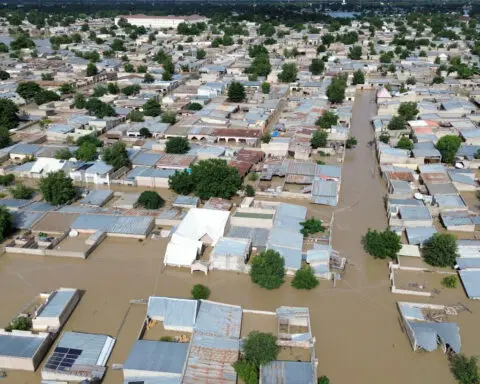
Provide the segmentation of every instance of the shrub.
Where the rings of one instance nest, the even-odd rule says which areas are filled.
[[[366,235],[362,239],[362,243],[365,251],[376,258],[384,259],[388,257],[396,260],[397,254],[401,248],[400,237],[394,232],[388,229],[382,232],[375,230],[369,229]]]
[[[253,258],[252,265],[250,272],[250,275],[252,282],[266,289],[276,289],[282,285],[284,281],[285,271],[284,267],[285,263],[284,260],[279,253],[273,250],[266,250]]]
[[[2,185],[6,186],[12,184],[15,180],[15,176],[12,174],[8,174],[6,175],[0,175],[0,185]]]
[[[209,288],[201,284],[198,284],[194,285],[191,291],[191,292],[193,299],[198,300],[202,299],[205,300],[209,298],[211,291]]]
[[[309,266],[305,266],[300,269],[296,271],[295,276],[291,282],[291,286],[297,289],[301,289],[310,290],[316,287],[320,283],[314,273],[313,269]]]
[[[258,384],[259,381],[258,376],[258,368],[255,364],[244,359],[242,359],[237,361],[232,365],[239,378],[246,384]]]
[[[352,136],[348,138],[346,142],[346,148],[350,149],[351,148],[357,145],[358,142],[356,138]]]
[[[451,275],[443,278],[441,282],[442,286],[443,286],[446,288],[456,288],[458,284],[458,280],[456,276],[452,275]]]
[[[159,340],[159,341],[166,342],[175,342],[174,338],[170,336],[162,336]]]
[[[440,152],[442,156],[442,161],[445,163],[451,164],[455,162],[456,153],[461,144],[461,137],[454,135],[447,135],[440,138],[437,143],[436,147]]]
[[[32,188],[28,187],[23,184],[16,184],[15,188],[10,188],[10,192],[15,199],[31,199],[34,194],[35,190]]]
[[[142,206],[147,209],[157,209],[163,207],[163,206],[165,202],[163,199],[157,192],[153,191],[143,191],[139,197],[138,199],[138,203]]]
[[[306,237],[311,234],[314,234],[320,232],[324,232],[326,228],[322,226],[322,224],[321,220],[318,220],[314,218],[312,218],[300,223],[303,227],[300,231],[303,235],[305,237]]]
[[[257,173],[253,172],[252,172],[248,174],[248,180],[253,181],[259,180],[258,179],[259,177]]]
[[[31,329],[31,323],[29,319],[24,316],[20,316],[11,321],[11,322],[6,328],[7,331],[18,330],[27,331]]]
[[[462,354],[458,354],[454,355],[451,361],[451,370],[453,374],[457,381],[461,384],[480,384],[480,377],[477,364],[479,358],[473,357],[468,358]]]
[[[250,185],[248,185],[250,184],[246,185],[245,192],[248,197],[252,197],[255,196],[255,192],[254,188]]]
[[[326,376],[324,375],[318,378],[318,384],[329,384],[330,382],[329,378]]]
[[[190,147],[189,143],[187,139],[183,137],[172,137],[168,139],[166,143],[165,152],[169,154],[183,154],[189,151]]]

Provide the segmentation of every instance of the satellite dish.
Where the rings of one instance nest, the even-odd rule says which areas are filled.
[[[455,163],[455,168],[459,169],[463,169],[464,168],[464,164],[460,162],[456,162],[458,163]]]
[[[423,200],[424,198],[422,194],[417,192],[417,193],[414,194],[414,198],[418,200]]]
[[[73,229],[69,232],[69,237],[77,237],[78,235],[78,231],[77,231]]]

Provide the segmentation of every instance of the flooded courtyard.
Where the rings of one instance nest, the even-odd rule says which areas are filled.
[[[349,260],[345,277],[333,287],[331,282],[321,281],[320,286],[311,292],[302,292],[291,288],[288,280],[279,290],[266,291],[252,284],[248,275],[214,271],[207,276],[173,268],[164,269],[163,260],[167,239],[143,240],[108,238],[85,260],[59,259],[44,257],[6,254],[0,257],[0,324],[4,325],[27,303],[40,292],[50,291],[64,286],[83,290],[83,296],[64,329],[81,332],[102,333],[117,338],[117,343],[109,360],[105,383],[122,383],[121,371],[111,370],[112,365],[124,362],[140,330],[146,310],[146,305],[130,304],[130,300],[146,298],[151,295],[182,297],[188,298],[193,285],[199,283],[206,285],[212,290],[211,300],[241,305],[245,308],[274,311],[276,307],[283,305],[309,307],[313,334],[316,338],[316,354],[319,361],[319,374],[328,376],[332,383],[453,384],[454,380],[449,370],[447,358],[440,350],[432,353],[413,352],[406,335],[402,333],[395,301],[407,301],[452,304],[462,303],[470,309],[458,315],[463,352],[467,355],[480,355],[480,334],[477,330],[480,319],[480,303],[468,300],[461,286],[454,290],[442,290],[431,299],[390,294],[387,262],[374,259],[363,252],[360,244],[361,236],[370,228],[384,229],[387,223],[383,199],[386,189],[379,176],[374,151],[367,144],[373,137],[369,119],[376,112],[372,93],[358,94],[354,107],[351,134],[358,139],[357,149],[347,151],[342,171],[341,195],[339,205],[334,209],[308,204],[308,216],[328,217],[334,212],[333,247]],[[35,373],[12,371],[2,383],[39,383],[42,364]],[[261,329],[272,328],[267,319]]]

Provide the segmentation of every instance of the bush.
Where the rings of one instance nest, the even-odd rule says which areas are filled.
[[[5,175],[0,175],[0,185],[6,186],[12,184],[15,180],[15,176],[12,174],[9,174]]]
[[[263,143],[268,144],[271,140],[272,139],[272,135],[268,132],[265,132],[261,137],[262,144]]]
[[[250,275],[252,282],[266,289],[275,289],[281,286],[284,282],[285,270],[284,266],[285,264],[284,260],[279,253],[273,250],[266,250],[253,258],[252,265],[250,272]]]
[[[200,103],[192,102],[188,104],[187,107],[188,110],[195,111],[202,110],[203,107],[202,106]]]
[[[329,384],[330,382],[329,378],[326,376],[324,375],[318,378],[318,384]]]
[[[401,248],[400,237],[394,232],[388,229],[382,232],[375,230],[369,229],[366,235],[362,239],[362,243],[365,251],[376,258],[384,259],[388,257],[392,259],[396,259],[397,255]]]
[[[388,144],[390,139],[390,135],[387,133],[382,133],[379,137],[379,141],[383,143]]]
[[[165,152],[169,154],[183,154],[189,151],[190,147],[189,143],[187,139],[183,137],[172,137],[168,139],[166,143]]]
[[[27,317],[23,316],[20,316],[11,321],[11,322],[6,328],[7,332],[8,331],[16,330],[27,331],[31,329],[31,322]]]
[[[67,148],[61,148],[54,153],[54,157],[55,159],[64,160],[68,160],[73,156],[69,149]]]
[[[254,188],[251,185],[247,184],[245,190],[246,196],[250,197],[254,197],[255,196],[255,192]]]
[[[315,124],[320,127],[323,128],[327,129],[332,127],[332,126],[337,124],[338,120],[338,114],[337,116],[334,112],[326,111],[323,115],[318,118]]]
[[[442,286],[443,286],[446,288],[456,288],[458,284],[458,280],[456,276],[452,275],[451,275],[443,278],[441,282]]]
[[[15,188],[10,188],[10,192],[15,199],[31,199],[35,192],[35,189],[28,187],[23,184],[16,184]]]
[[[46,177],[41,179],[40,184],[40,190],[43,194],[43,198],[48,202],[54,205],[58,205],[65,204],[73,199],[76,195],[76,191],[71,178],[65,175],[65,173],[62,170],[58,171],[49,173]]]
[[[139,133],[142,137],[147,138],[153,137],[152,136],[152,135],[149,129],[145,127],[142,127],[139,131]]]
[[[248,180],[253,181],[259,180],[258,179],[259,177],[257,173],[253,172],[252,172],[248,174]]]
[[[147,209],[157,209],[163,207],[163,206],[165,202],[163,199],[157,192],[153,191],[143,191],[139,197],[138,199],[138,203],[142,206]]]
[[[404,117],[400,116],[393,116],[388,125],[388,129],[391,130],[401,130],[405,129],[406,122]]]
[[[191,291],[191,292],[193,299],[197,300],[204,299],[202,300],[207,300],[211,294],[211,290],[207,287],[201,284],[197,284],[195,285],[194,285]]]
[[[246,384],[259,384],[258,373],[258,368],[255,364],[244,359],[242,359],[237,361],[232,365],[239,378]]]
[[[314,234],[320,232],[324,232],[326,228],[322,226],[322,224],[321,220],[318,220],[314,218],[312,218],[300,223],[303,227],[300,231],[303,235],[305,237],[306,237],[311,234]]]
[[[456,261],[456,257],[458,257],[457,248],[457,241],[455,236],[451,234],[445,234],[435,233],[425,244],[423,248],[423,257],[425,262],[433,266],[444,267],[453,267]]]
[[[245,358],[248,362],[252,363],[259,368],[259,367],[277,359],[279,349],[276,343],[277,339],[272,333],[264,333],[252,330],[244,341],[242,347]]]
[[[112,166],[116,170],[120,169],[121,167],[125,167],[130,165],[130,161],[127,153],[125,144],[121,142],[116,142],[111,146],[104,149],[102,156],[103,161],[108,164]]]
[[[404,119],[408,121],[410,120],[414,120],[417,115],[418,115],[419,111],[417,107],[417,103],[415,102],[402,102],[399,107],[398,112],[400,116],[404,117]]]
[[[165,111],[162,115],[162,119],[161,117],[162,123],[175,124],[176,122],[176,114],[173,112],[169,111]]]
[[[453,374],[457,381],[461,384],[480,384],[480,377],[477,364],[479,358],[473,357],[468,358],[462,354],[458,354],[454,355],[451,361],[451,370]]]
[[[346,142],[346,148],[350,149],[351,148],[357,145],[358,142],[356,138],[352,136],[348,138]]]
[[[312,148],[316,149],[317,148],[324,148],[327,146],[327,142],[328,134],[326,131],[322,130],[317,130],[313,135],[310,142],[311,142]]]
[[[397,144],[397,148],[402,149],[408,150],[412,150],[414,146],[412,141],[407,137],[406,136],[402,136],[398,142]]]
[[[159,341],[166,342],[175,342],[175,339],[173,337],[169,336],[162,336],[159,340]]]
[[[78,149],[75,154],[75,156],[78,160],[87,161],[92,161],[96,159],[98,155],[97,152],[97,148],[95,143],[93,142],[84,142]]]
[[[310,290],[316,287],[320,283],[314,274],[313,269],[309,266],[305,266],[300,269],[296,271],[295,276],[291,282],[291,286],[297,289],[301,289]]]

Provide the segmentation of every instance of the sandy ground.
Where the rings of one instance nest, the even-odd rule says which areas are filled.
[[[350,260],[345,278],[334,287],[330,282],[322,281],[319,287],[310,292],[300,292],[291,288],[288,280],[279,290],[267,291],[254,286],[247,275],[216,271],[206,276],[202,274],[191,275],[187,270],[165,269],[162,262],[167,239],[141,241],[128,239],[108,238],[85,260],[53,258],[5,254],[0,259],[0,324],[4,324],[40,292],[63,287],[73,287],[85,291],[82,299],[65,326],[65,330],[108,334],[118,339],[109,362],[104,383],[113,384],[122,383],[122,371],[112,371],[112,364],[124,362],[140,331],[146,310],[146,305],[130,305],[130,299],[144,299],[151,295],[157,295],[189,298],[192,285],[199,283],[209,286],[212,292],[211,299],[254,309],[272,311],[282,305],[310,307],[312,331],[316,339],[316,354],[319,361],[319,374],[328,374],[332,383],[451,384],[456,383],[449,371],[447,359],[440,351],[429,353],[414,353],[400,326],[396,301],[416,301],[446,304],[464,303],[470,310],[459,314],[456,320],[460,327],[463,352],[469,355],[480,355],[480,335],[478,331],[480,302],[467,300],[462,287],[452,290],[441,289],[432,299],[392,295],[389,290],[387,261],[376,260],[364,254],[360,245],[361,237],[369,227],[383,229],[387,224],[383,201],[385,187],[379,177],[373,150],[366,146],[373,136],[368,119],[374,114],[374,106],[368,93],[357,97],[354,112],[352,134],[358,138],[358,148],[347,152],[342,173],[343,181],[339,206],[334,209],[309,204],[309,216],[328,217],[334,210],[333,243],[335,248]],[[20,372],[8,372],[8,377],[1,383],[40,383],[40,372],[39,368],[36,373]],[[270,329],[272,325],[266,318],[260,328]],[[247,320],[246,325],[253,327],[252,322]]]

